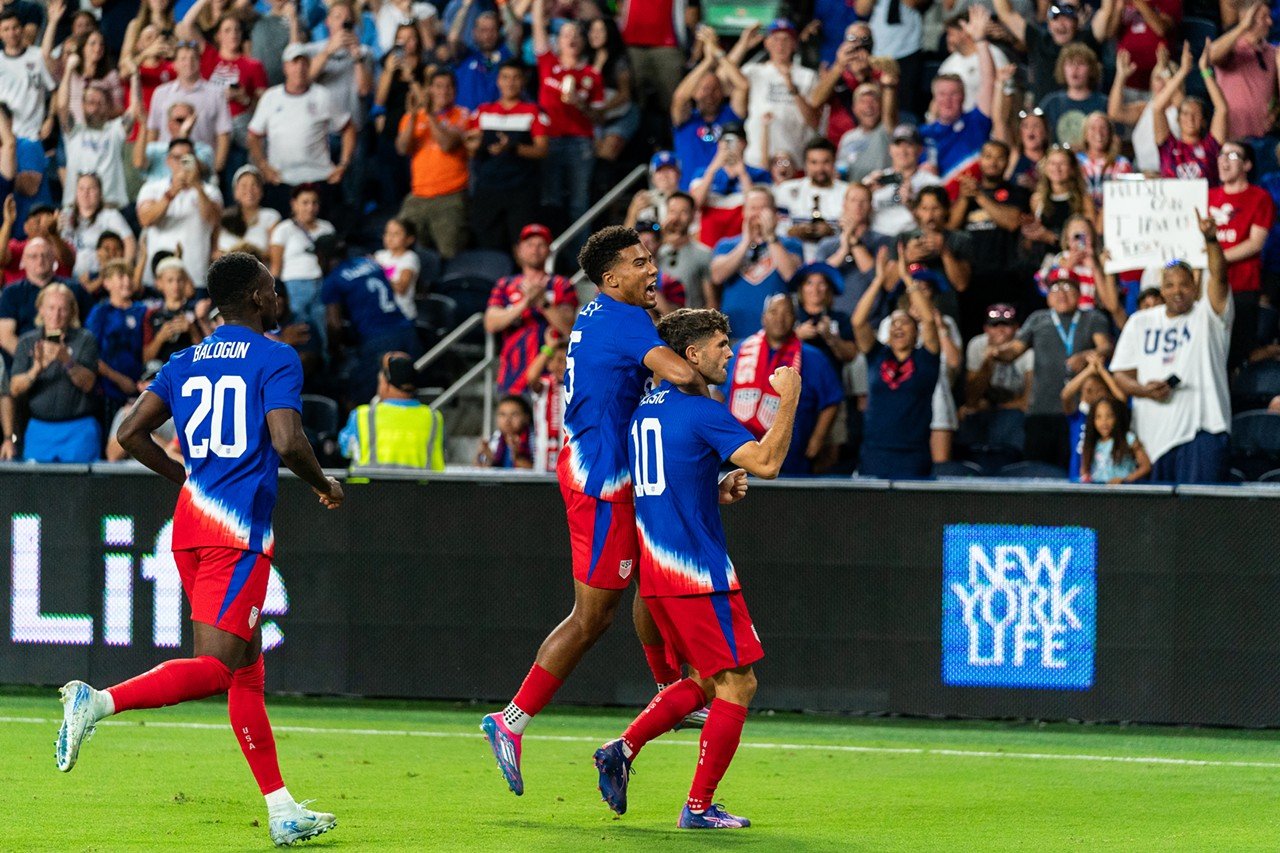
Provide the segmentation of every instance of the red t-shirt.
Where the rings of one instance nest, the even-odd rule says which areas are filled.
[[[1269,193],[1254,185],[1249,185],[1240,193],[1228,193],[1221,187],[1210,189],[1208,196],[1209,214],[1218,226],[1218,240],[1224,251],[1244,242],[1249,238],[1253,226],[1258,226],[1269,232],[1274,218],[1274,205]],[[1233,293],[1256,292],[1261,289],[1261,252],[1252,257],[1227,264],[1228,279]]]
[[[503,393],[523,393],[527,387],[525,372],[542,345],[548,323],[543,313],[544,308],[554,306],[570,306],[576,308],[578,304],[576,290],[568,278],[554,274],[547,285],[543,305],[526,307],[519,321],[503,331],[497,383]],[[500,278],[491,291],[488,307],[505,308],[519,301],[523,294],[523,274]]]
[[[238,84],[251,99],[264,91],[269,85],[262,62],[244,55],[234,61],[221,58],[217,49],[211,44],[206,44],[201,60],[201,76],[226,88],[230,88],[234,84]],[[243,114],[248,108],[236,101],[228,100],[229,111],[232,117]]]
[[[589,65],[572,70],[561,65],[556,55],[550,51],[538,56],[538,71],[540,80],[538,90],[538,104],[548,118],[548,137],[592,137],[595,131],[587,114],[576,105],[564,103],[562,99],[566,79],[573,79],[572,85],[574,94],[585,92],[587,103],[599,108],[604,102],[603,82],[599,72]]]
[[[1126,83],[1129,87],[1145,90],[1149,88],[1150,73],[1155,68],[1157,49],[1162,44],[1169,45],[1169,39],[1160,36],[1150,28],[1133,3],[1129,2],[1124,6],[1117,47],[1128,51],[1135,66],[1135,71]],[[1171,18],[1173,30],[1177,31],[1182,19],[1182,0],[1148,0],[1154,10]],[[1203,45],[1196,45],[1192,49],[1199,50]]]
[[[678,45],[674,22],[674,0],[629,0],[624,2],[621,14],[621,32],[625,45],[641,47],[672,47]]]

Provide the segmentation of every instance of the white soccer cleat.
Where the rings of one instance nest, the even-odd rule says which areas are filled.
[[[95,697],[98,692],[82,681],[70,681],[60,689],[61,700],[64,706],[64,717],[56,741],[56,754],[57,770],[67,773],[75,766],[80,748],[84,741],[94,733],[98,718],[95,712]]]
[[[313,801],[308,800],[294,805],[292,812],[276,817],[271,817],[269,823],[270,836],[276,847],[291,846],[297,842],[309,840],[333,829],[337,823],[335,815],[329,813],[315,812],[304,807]]]

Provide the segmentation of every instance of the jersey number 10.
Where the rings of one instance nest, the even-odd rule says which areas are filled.
[[[632,424],[631,434],[635,455],[635,469],[633,479],[634,497],[662,495],[666,487],[661,421],[656,418],[645,418]]]
[[[224,375],[214,384],[209,377],[191,376],[182,387],[182,397],[200,395],[196,407],[184,428],[187,455],[194,459],[206,458],[211,451],[216,456],[224,458],[237,458],[243,455],[247,448],[246,398],[247,386],[242,376]],[[197,440],[194,436],[211,414],[209,438]],[[229,416],[231,420],[231,443],[224,443],[224,419]]]

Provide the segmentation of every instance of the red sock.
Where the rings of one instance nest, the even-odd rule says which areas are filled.
[[[546,706],[563,683],[563,679],[558,678],[551,673],[535,663],[530,670],[513,700],[514,704],[527,715],[534,716]]]
[[[231,684],[232,676],[225,664],[210,655],[187,659],[175,659],[164,662],[149,671],[108,689],[113,700],[116,713],[130,710],[156,708],[204,698],[226,692]]]
[[[255,663],[235,671],[228,694],[228,712],[232,728],[253,775],[264,795],[284,787],[278,764],[276,746],[264,702],[265,667],[261,654]]]
[[[703,811],[712,804],[715,791],[730,763],[739,744],[742,728],[747,716],[746,707],[717,698],[713,700],[710,712],[702,731],[699,759],[687,803],[692,811]]]
[[[667,656],[667,649],[665,645],[659,644],[657,645],[642,645],[646,660],[655,680],[658,685],[669,685],[679,681],[682,676],[680,669],[672,665]]]
[[[630,759],[634,758],[645,744],[668,731],[686,715],[702,707],[706,701],[706,696],[700,684],[695,680],[686,678],[671,685],[659,693],[622,734],[624,742],[631,751]]]

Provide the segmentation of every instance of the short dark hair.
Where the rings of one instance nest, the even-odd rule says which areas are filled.
[[[626,248],[639,244],[640,240],[638,233],[634,229],[623,226],[609,226],[591,235],[578,254],[578,263],[582,270],[595,285],[601,286],[604,273],[611,269],[618,261],[619,253]]]
[[[263,267],[259,260],[251,254],[240,252],[230,252],[220,257],[209,267],[206,277],[206,286],[215,305],[221,310],[235,308],[245,303],[258,284],[258,278],[262,273]]]
[[[990,138],[983,142],[984,146],[992,146],[1003,152],[1005,156],[1011,156],[1011,147],[1005,142],[998,139]]]
[[[527,74],[528,69],[524,62],[514,56],[500,62],[497,69],[499,72],[505,69],[510,69],[518,71],[522,75]]]
[[[171,152],[176,146],[185,145],[191,148],[194,154],[195,148],[195,144],[190,138],[184,137],[175,137],[170,140],[166,149],[167,152]]]
[[[1242,139],[1229,139],[1222,147],[1229,145],[1235,145],[1240,149],[1243,163],[1246,167],[1246,181],[1253,181],[1253,176],[1252,172],[1255,165],[1255,155],[1252,147],[1249,143]]]
[[[0,23],[2,23],[6,20],[11,19],[17,20],[21,26],[21,18],[16,9],[10,7],[1,12],[0,13]]]
[[[508,394],[499,399],[498,406],[508,402],[516,404],[522,411],[531,423],[533,419],[533,409],[528,399],[522,395],[516,394]]]
[[[95,248],[99,248],[107,242],[113,240],[123,244],[123,238],[117,233],[110,230],[105,230],[100,235],[95,245]]]
[[[691,195],[682,191],[678,191],[673,193],[667,198],[668,204],[672,201],[678,199],[682,200],[688,203],[692,209],[696,212],[698,207],[697,203]]]
[[[294,186],[290,193],[290,201],[296,200],[301,195],[308,192],[316,194],[318,198],[320,194],[318,187],[313,183],[309,182],[300,184]]]
[[[432,83],[439,78],[447,78],[456,88],[457,84],[456,76],[453,71],[446,67],[438,67],[429,75],[428,84]]]
[[[803,151],[806,156],[811,151],[819,150],[829,152],[834,156],[837,150],[835,145],[831,141],[825,137],[816,137],[805,145]]]
[[[921,188],[917,195],[912,206],[913,210],[925,197],[932,197],[945,209],[949,209],[951,205],[950,197],[946,190],[941,185],[932,185]]]
[[[701,309],[681,308],[662,317],[657,324],[658,334],[669,347],[682,357],[688,347],[702,342],[718,332],[728,335],[730,330],[728,317],[722,312],[712,309]]]

